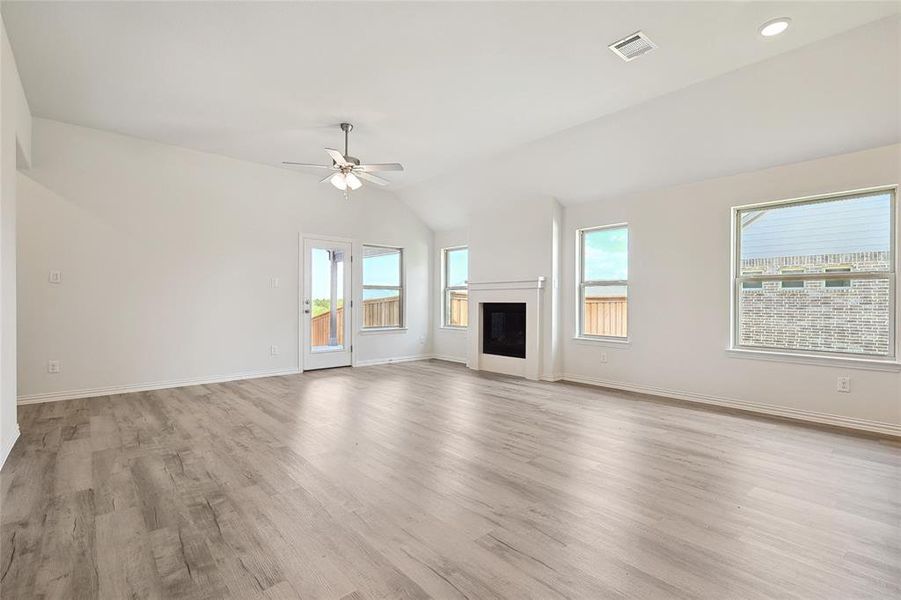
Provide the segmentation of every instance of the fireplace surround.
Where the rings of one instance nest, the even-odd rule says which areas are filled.
[[[535,380],[540,379],[542,356],[542,338],[544,333],[542,322],[542,299],[545,286],[545,277],[529,280],[468,282],[470,313],[467,358],[467,365],[473,369],[520,376]],[[520,324],[513,327],[498,340],[505,349],[505,353],[494,354],[490,344],[487,352],[485,351],[486,327],[491,327],[497,313],[493,305],[518,305],[516,312],[504,315],[504,324],[494,323],[501,329],[507,329],[508,322]],[[508,347],[519,345],[520,330],[524,346],[515,353]],[[494,337],[494,333],[488,330],[487,337]],[[486,305],[488,309],[486,319]]]

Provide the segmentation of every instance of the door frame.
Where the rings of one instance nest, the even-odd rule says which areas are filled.
[[[345,343],[350,345],[351,367],[356,367],[356,353],[354,352],[353,341],[355,325],[356,276],[353,258],[358,244],[354,239],[331,235],[319,235],[307,232],[298,232],[298,263],[297,312],[298,318],[297,341],[298,371],[302,373],[305,369],[304,358],[305,354],[304,341],[305,328],[309,327],[305,318],[303,301],[304,297],[305,275],[305,240],[311,240],[328,241],[349,244],[351,249],[350,265],[350,290],[345,293],[345,300],[350,300],[350,306],[345,302],[345,322],[349,320],[350,326]]]

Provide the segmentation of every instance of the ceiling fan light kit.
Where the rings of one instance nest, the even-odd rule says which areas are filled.
[[[380,171],[403,171],[403,166],[398,163],[384,163],[362,164],[358,158],[349,155],[349,134],[353,127],[351,123],[341,123],[340,128],[344,132],[345,140],[344,153],[334,149],[326,148],[326,152],[332,159],[332,165],[321,165],[284,161],[282,164],[309,168],[334,170],[334,173],[322,179],[320,183],[328,182],[347,195],[348,191],[353,191],[361,188],[363,184],[362,180],[379,185],[387,185],[390,181],[372,173]]]

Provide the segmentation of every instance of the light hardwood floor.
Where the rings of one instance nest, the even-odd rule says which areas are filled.
[[[901,595],[901,444],[571,384],[549,384],[474,373],[456,364],[431,361],[297,375],[20,407],[22,435],[0,476],[2,498],[1,598],[328,598],[354,600],[377,598],[535,598],[884,599]]]

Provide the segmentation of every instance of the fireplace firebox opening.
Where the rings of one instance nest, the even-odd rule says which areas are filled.
[[[482,353],[526,359],[526,303],[482,303]]]

